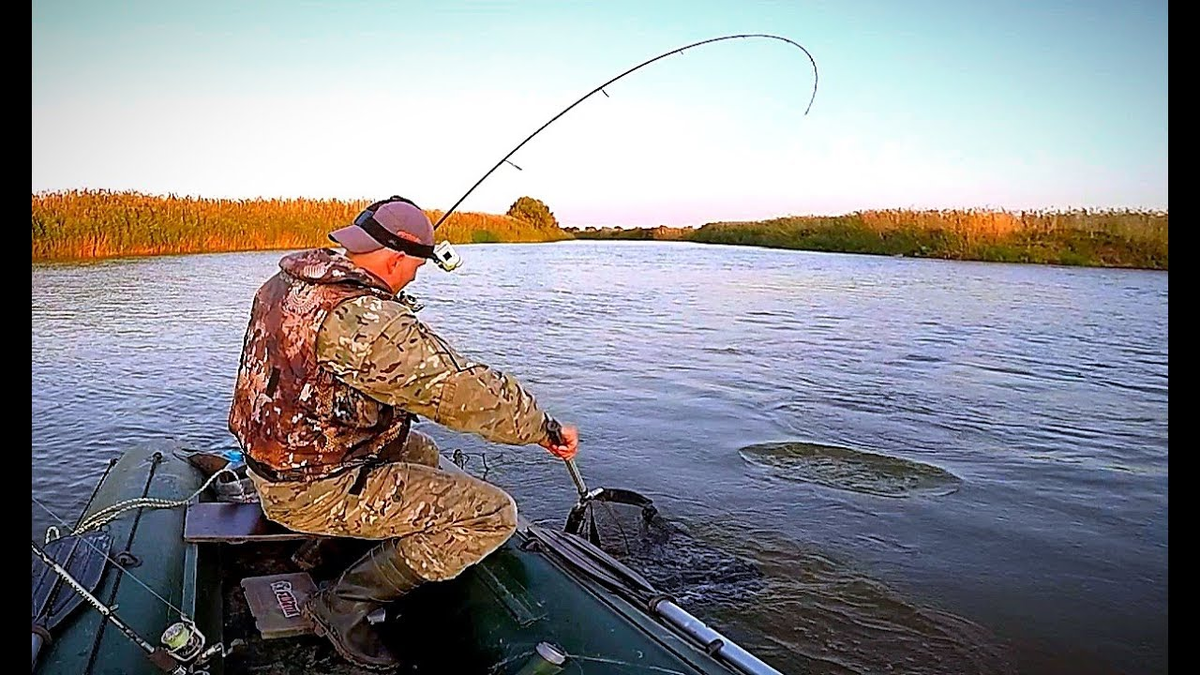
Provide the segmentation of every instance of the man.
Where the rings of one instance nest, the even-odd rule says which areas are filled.
[[[345,658],[370,669],[392,669],[399,664],[366,620],[368,614],[424,582],[451,579],[498,548],[516,529],[516,506],[502,489],[460,472],[439,471],[437,446],[430,438],[410,428],[415,414],[493,442],[517,445],[539,444],[561,459],[575,456],[578,430],[554,423],[515,379],[462,356],[414,316],[414,310],[396,297],[434,253],[432,224],[410,200],[394,197],[371,205],[352,224],[328,235],[347,252],[316,248],[283,257],[279,271],[255,295],[228,423],[242,447],[266,517],[298,532],[383,541],[312,598],[303,610],[318,633],[325,635]]]

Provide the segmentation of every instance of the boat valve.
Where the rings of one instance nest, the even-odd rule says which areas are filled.
[[[541,642],[535,647],[535,652],[519,671],[516,675],[556,675],[562,671],[567,660],[567,655],[557,646],[548,642]]]

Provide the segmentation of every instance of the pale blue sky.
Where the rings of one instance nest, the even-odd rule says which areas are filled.
[[[802,52],[781,42],[737,40],[703,46],[658,62],[616,83],[556,122],[512,158],[524,171],[502,166],[459,209],[500,213],[525,193],[546,201],[564,225],[686,225],[793,214],[835,214],[870,208],[1167,208],[1167,3],[1161,2],[996,1],[691,2],[76,2],[33,0],[32,190],[98,188],[219,197],[280,196],[378,198],[399,192],[427,208],[447,208],[514,145],[581,94],[640,61],[691,42],[730,33],[776,33],[803,44],[816,59],[821,78],[812,111],[802,116],[812,88],[811,66]]]

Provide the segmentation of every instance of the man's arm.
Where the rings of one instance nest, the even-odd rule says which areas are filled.
[[[546,414],[514,378],[488,366],[467,360],[414,316],[410,310],[399,303],[372,297],[361,297],[342,303],[331,312],[319,332],[317,344],[318,360],[347,384],[384,403],[396,406],[459,431],[475,433],[490,441],[518,445],[547,443]]]

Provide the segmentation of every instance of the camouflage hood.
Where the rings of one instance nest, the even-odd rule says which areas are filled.
[[[391,290],[383,280],[350,262],[345,256],[330,249],[311,249],[289,254],[280,260],[279,266],[282,271],[293,277],[314,284],[355,283],[391,294]]]

